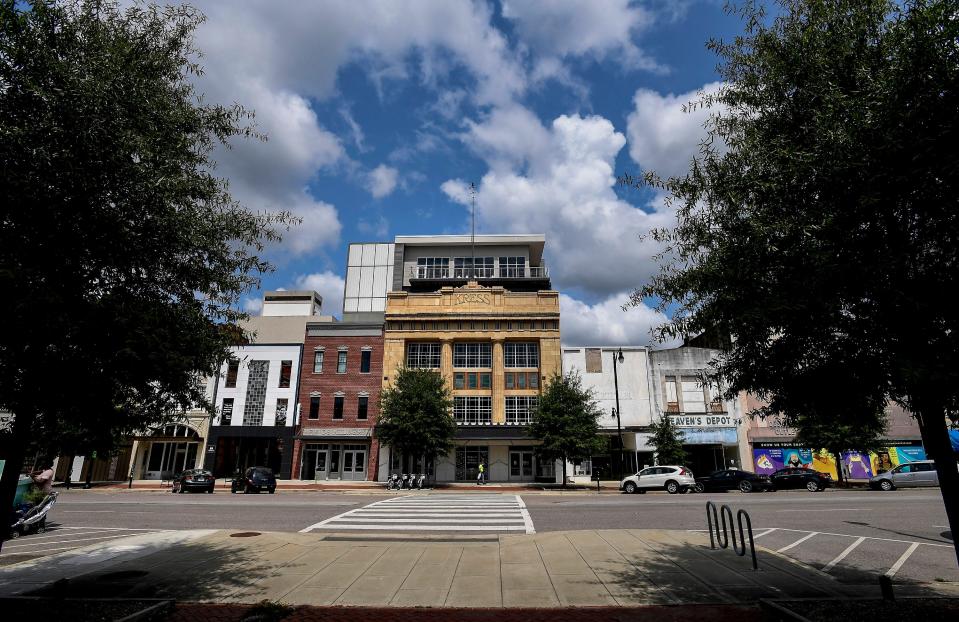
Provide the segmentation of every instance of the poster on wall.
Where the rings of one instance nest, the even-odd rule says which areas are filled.
[[[813,452],[809,449],[785,447],[787,448],[762,448],[753,450],[755,472],[761,474],[770,474],[785,467],[812,468],[813,458]]]

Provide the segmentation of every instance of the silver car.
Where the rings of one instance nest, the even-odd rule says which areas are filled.
[[[635,474],[628,476],[621,481],[619,489],[627,493],[643,493],[647,490],[665,490],[671,494],[679,492],[686,493],[695,486],[695,480],[692,471],[682,466],[656,466],[643,469]]]
[[[869,481],[870,487],[875,490],[889,491],[897,488],[916,487],[937,487],[939,483],[934,461],[928,460],[924,461],[918,461],[901,464],[891,470],[872,477]]]

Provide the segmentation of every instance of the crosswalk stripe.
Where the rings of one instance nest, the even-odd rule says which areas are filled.
[[[353,509],[304,528],[302,532],[332,529],[345,530],[418,531],[501,531],[534,533],[532,521],[522,499],[517,495],[486,495],[481,496],[409,495],[377,501],[362,507]]]

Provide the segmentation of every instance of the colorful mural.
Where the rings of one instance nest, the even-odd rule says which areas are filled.
[[[830,453],[824,450],[813,450],[796,447],[753,448],[753,466],[756,473],[769,474],[786,467],[810,468],[829,475],[834,479],[838,478],[836,461]],[[922,446],[900,446],[886,448],[875,453],[843,452],[841,458],[844,477],[851,479],[867,479],[878,473],[889,470],[900,464],[927,459]]]

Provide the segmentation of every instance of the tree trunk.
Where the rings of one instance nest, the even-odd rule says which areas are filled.
[[[562,457],[563,464],[562,486],[565,488],[567,487],[567,460],[565,456]]]
[[[834,450],[830,450],[833,456],[836,463],[837,477],[837,487],[840,488],[845,487],[846,482],[844,476],[843,470],[842,455],[841,451]]]
[[[1,457],[6,461],[0,481],[0,516],[4,522],[0,527],[3,531],[9,528],[8,520],[13,507],[13,502],[29,439],[29,433],[33,420],[33,414],[26,414],[22,413],[14,413],[12,434],[8,437],[8,441]],[[0,550],[2,550],[2,540],[6,538],[6,532],[0,538]]]
[[[959,472],[956,460],[953,454],[943,411],[936,408],[929,411],[916,413],[924,446],[930,458],[934,460],[939,480],[939,486],[947,517],[957,558],[957,565],[959,565],[959,534]]]

